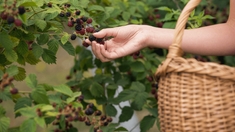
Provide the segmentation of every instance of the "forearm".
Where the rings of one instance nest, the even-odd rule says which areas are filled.
[[[225,23],[223,24],[219,24],[211,26],[204,27],[196,29],[185,30],[182,42],[182,46],[181,46],[184,52],[203,55],[234,55],[235,53],[235,28],[229,24]],[[174,35],[174,29],[165,29],[155,28],[150,34],[151,36],[148,42],[149,46],[160,48],[168,48],[169,46],[172,42]]]

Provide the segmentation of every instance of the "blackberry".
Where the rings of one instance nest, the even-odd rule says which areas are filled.
[[[89,44],[84,41],[83,41],[82,45],[85,47],[89,47]]]
[[[14,24],[19,27],[20,26],[22,26],[22,21],[18,19],[15,19]]]
[[[73,21],[68,21],[68,24],[66,24],[70,27],[73,27],[74,25]]]
[[[100,118],[101,121],[103,121],[107,118],[106,115],[102,115]]]
[[[91,42],[96,40],[96,37],[94,35],[90,35],[89,38],[89,39]]]
[[[13,16],[8,16],[7,19],[7,23],[9,24],[14,23],[15,19]]]
[[[66,17],[70,17],[71,16],[71,12],[66,12]]]
[[[65,15],[62,11],[59,15],[60,17],[64,17]]]
[[[81,19],[77,18],[76,21],[77,24],[80,25],[81,25]]]
[[[92,22],[92,19],[90,18],[88,18],[86,22],[89,24],[93,23]]]
[[[75,40],[77,36],[75,35],[77,34],[72,34],[70,38],[72,39],[70,40]]]
[[[88,18],[84,16],[82,16],[81,19],[83,22],[86,22]]]
[[[76,32],[77,31],[81,31],[82,30],[82,26],[77,24],[75,27]]]
[[[50,2],[46,5],[51,8],[52,6],[52,2],[51,4]]]
[[[26,11],[24,7],[25,6],[19,6],[18,9],[18,13],[21,15],[25,13]]]
[[[68,3],[66,4],[64,5],[69,8],[69,7],[72,5]]]
[[[95,111],[95,116],[99,116],[103,113],[99,110]]]
[[[96,38],[97,43],[102,43],[103,42],[103,38]]]
[[[74,13],[77,15],[80,15],[81,11],[80,13],[80,10],[78,10]]]
[[[85,114],[88,115],[92,115],[94,112],[92,108],[89,108],[85,110]]]
[[[1,18],[4,20],[6,20],[8,16],[7,13],[3,12],[1,14]]]
[[[92,125],[91,124],[91,122],[89,121],[85,121],[85,124],[88,126]]]
[[[18,89],[16,88],[12,88],[10,91],[11,94],[17,94],[18,93]]]
[[[88,106],[89,108],[93,108],[94,106],[93,102],[92,104],[91,102]]]

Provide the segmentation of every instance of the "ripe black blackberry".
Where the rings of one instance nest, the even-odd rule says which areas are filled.
[[[94,35],[90,35],[89,38],[89,39],[91,42],[96,40],[96,37]]]
[[[81,25],[81,19],[77,18],[76,21],[77,24],[80,25]]]
[[[94,112],[92,108],[89,108],[85,110],[85,114],[88,115],[92,115]]]
[[[84,16],[82,16],[81,19],[83,22],[86,22],[88,18]]]
[[[59,15],[60,17],[64,17],[65,15],[62,11]]]
[[[75,27],[76,32],[77,31],[81,31],[82,30],[82,26],[77,24]]]
[[[8,16],[7,19],[7,23],[9,24],[14,23],[15,19],[13,16]]]
[[[52,3],[50,2],[46,5],[51,8],[52,7]]]
[[[71,12],[66,12],[66,17],[70,17],[71,16]]]
[[[77,15],[80,15],[81,11],[80,13],[80,10],[78,10],[74,13]]]
[[[25,13],[26,11],[24,7],[25,6],[19,6],[18,9],[18,13],[21,15]]]
[[[77,36],[75,35],[77,34],[72,34],[70,38],[72,39],[70,40],[75,40]]]

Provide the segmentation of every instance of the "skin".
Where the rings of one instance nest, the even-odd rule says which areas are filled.
[[[174,35],[174,29],[167,29],[154,27],[146,25],[128,25],[124,26],[112,28],[108,28],[104,29],[99,32],[93,34],[96,38],[112,37],[112,39],[107,40],[104,45],[100,45],[94,41],[90,42],[89,40],[86,40],[87,43],[91,44],[92,50],[95,56],[103,62],[107,62],[133,53],[138,51],[146,47],[150,47],[161,48],[167,49],[172,42]],[[217,56],[230,55],[235,55],[235,0],[230,0],[230,14],[228,19],[226,23],[218,24],[210,26],[203,27],[195,29],[191,29],[185,30],[182,42],[182,48],[184,52],[201,55],[213,55]]]

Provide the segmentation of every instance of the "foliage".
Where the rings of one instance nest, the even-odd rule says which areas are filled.
[[[175,1],[173,2],[158,0],[93,0],[89,1],[83,0],[13,0],[0,0],[0,10],[1,14],[0,23],[0,93],[0,102],[11,101],[15,104],[14,109],[15,117],[23,116],[25,119],[19,127],[13,128],[9,128],[10,124],[10,118],[6,116],[6,112],[3,105],[0,104],[0,132],[12,131],[33,132],[39,127],[46,128],[50,125],[55,125],[51,128],[57,131],[61,131],[75,132],[79,129],[71,124],[84,122],[88,126],[92,125],[91,130],[100,131],[101,129],[106,132],[111,131],[127,131],[127,128],[119,127],[119,123],[130,120],[134,112],[146,110],[149,112],[140,122],[140,128],[142,132],[149,131],[155,124],[159,126],[157,107],[157,85],[154,79],[154,74],[157,67],[165,57],[167,51],[160,49],[147,48],[128,56],[124,57],[111,62],[103,63],[98,60],[92,55],[91,51],[81,44],[77,45],[72,45],[71,34],[76,34],[79,40],[83,40],[88,37],[92,33],[88,32],[83,34],[71,25],[72,17],[61,17],[68,12],[73,13],[80,11],[79,15],[74,17],[83,19],[82,17],[92,18],[92,24],[85,25],[86,27],[103,28],[120,26],[130,24],[146,24],[162,28],[174,28],[181,11],[188,0]],[[26,75],[27,70],[25,68],[25,64],[35,65],[41,61],[51,64],[56,63],[57,56],[57,52],[60,47],[64,49],[68,54],[74,57],[74,65],[69,72],[68,81],[66,84],[59,84],[55,86],[50,84],[44,84],[37,81],[37,76],[33,74]],[[216,15],[227,12],[224,8],[226,4],[222,7],[214,8],[207,6],[207,2],[203,1],[199,7],[191,14],[186,28],[195,28],[224,21],[215,19]],[[23,91],[14,85],[14,81],[25,81],[31,91]],[[114,105],[119,106],[122,110],[118,123],[112,123],[112,117],[117,116],[117,111]],[[228,64],[234,65],[234,57],[221,57]],[[84,73],[92,69],[94,70],[94,75],[85,78]],[[12,23],[10,19],[4,17],[4,12],[9,12],[8,16],[14,16],[15,21]],[[129,101],[130,105],[122,108],[119,104],[125,101]],[[116,97],[116,91],[120,86],[124,89]],[[95,100],[96,105],[91,104],[88,100]],[[25,12],[21,13],[23,9],[17,9],[24,6]],[[64,32],[69,27],[72,32]],[[215,6],[213,0],[210,5]],[[211,10],[206,12],[203,10]],[[98,106],[102,106],[101,110]]]

